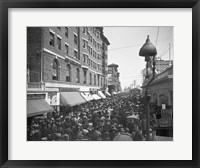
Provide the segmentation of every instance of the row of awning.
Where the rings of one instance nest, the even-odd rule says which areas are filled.
[[[100,91],[99,90],[99,95],[95,94],[91,94],[88,92],[61,92],[60,97],[60,105],[63,106],[73,106],[88,102],[89,101],[94,100],[98,100],[102,98],[106,98],[104,94]]]
[[[91,94],[88,92],[61,92],[60,95],[60,106],[73,106],[85,103],[92,100],[98,100],[102,98],[106,98],[106,96],[100,91],[98,91],[98,95],[96,94]],[[27,117],[32,117],[38,115],[44,114],[45,113],[52,112],[53,110],[53,108],[44,100],[46,99],[30,99],[32,100],[27,100]]]

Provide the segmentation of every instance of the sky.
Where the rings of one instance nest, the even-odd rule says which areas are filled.
[[[145,68],[146,61],[145,63],[144,57],[139,56],[139,51],[140,49],[146,41],[147,35],[149,35],[150,39],[154,46],[156,46],[157,52],[157,57],[161,57],[161,59],[165,60],[169,60],[169,54],[172,61],[173,59],[173,53],[174,49],[173,44],[173,27],[169,26],[170,27],[104,27],[104,34],[107,38],[110,43],[108,47],[108,64],[114,63],[119,65],[120,79],[122,89],[128,87],[132,84],[135,79],[136,81],[136,85],[142,85],[142,75],[141,71]],[[170,50],[170,55],[169,53]]]

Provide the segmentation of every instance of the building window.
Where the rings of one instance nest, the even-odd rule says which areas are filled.
[[[58,36],[57,39],[57,49],[61,50],[61,40]]]
[[[96,85],[96,75],[94,73],[94,85]]]
[[[90,62],[88,60],[88,56],[86,54],[86,63]]]
[[[66,82],[70,82],[71,80],[71,65],[69,64],[67,64],[66,71]]]
[[[93,61],[91,59],[91,67],[93,67]]]
[[[85,28],[86,27],[83,27],[83,31],[84,35],[86,31]]]
[[[90,67],[90,59],[88,57],[88,63]]]
[[[78,53],[75,49],[74,51],[74,55],[77,60],[78,58]]]
[[[74,34],[74,42],[77,46],[78,40],[78,38],[76,34]]]
[[[92,56],[92,51],[93,51],[91,47],[90,49],[90,53]]]
[[[88,44],[87,48],[90,53],[90,46]]]
[[[55,42],[54,35],[51,31],[50,33],[50,39],[49,44],[52,46],[54,46]]]
[[[99,38],[99,34],[100,35],[98,31],[97,33],[97,38]]]
[[[86,56],[87,55],[83,54],[83,62],[86,62]]]
[[[68,37],[68,27],[65,27],[65,36]]]
[[[54,59],[52,69],[53,69],[52,80],[59,80],[59,63],[57,59]]]
[[[66,43],[65,45],[65,53],[68,54],[69,52],[69,47]]]
[[[86,48],[87,46],[87,41],[83,39],[83,48]]]
[[[90,72],[90,86],[92,83],[92,74]]]
[[[100,78],[99,74],[98,77],[98,87],[100,83],[99,78],[100,80]]]
[[[84,75],[84,79],[83,83],[86,84],[87,82],[87,71],[85,70],[83,70]]]
[[[80,71],[78,67],[76,70],[76,83],[80,83]]]
[[[60,30],[61,30],[61,27],[56,27]]]

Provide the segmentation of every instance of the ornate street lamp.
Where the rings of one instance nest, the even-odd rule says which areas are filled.
[[[146,101],[145,105],[146,113],[146,139],[148,142],[149,138],[149,131],[150,119],[149,112],[150,114],[149,104],[150,98],[148,96],[149,91],[149,87],[150,83],[154,80],[155,74],[155,56],[157,55],[157,51],[156,48],[151,42],[148,35],[145,43],[141,48],[139,52],[139,55],[143,57],[145,57],[146,65],[146,74],[145,78],[148,79],[150,75],[151,74],[148,74],[151,64],[151,62],[153,66],[152,69],[153,72],[152,77],[148,82],[146,85],[145,97]]]

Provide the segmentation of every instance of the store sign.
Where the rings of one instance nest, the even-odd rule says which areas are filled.
[[[60,105],[60,97],[59,93],[55,92],[49,92],[47,98],[47,103],[48,101],[49,105],[56,106]]]

